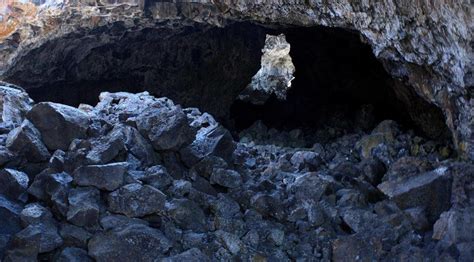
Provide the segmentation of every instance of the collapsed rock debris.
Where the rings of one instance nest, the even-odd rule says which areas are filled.
[[[297,130],[286,133],[266,128],[260,122],[241,133],[240,141],[234,141],[230,133],[210,115],[195,108],[183,108],[167,98],[156,98],[146,93],[102,93],[97,106],[81,105],[77,108],[48,102],[36,104],[21,90],[11,86],[1,86],[2,120],[0,127],[0,162],[3,168],[0,172],[0,255],[3,261],[33,261],[38,260],[71,261],[227,261],[235,259],[246,261],[317,261],[432,260],[472,261],[474,253],[474,164],[455,160],[447,145],[416,136],[412,131],[402,131],[394,121],[384,120],[371,132],[359,131],[306,147],[301,146]]]

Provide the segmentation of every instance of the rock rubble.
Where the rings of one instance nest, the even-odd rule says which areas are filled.
[[[286,135],[286,144],[259,143],[258,130],[245,130],[240,141],[235,142],[230,133],[210,115],[193,108],[182,108],[166,98],[156,98],[145,92],[136,94],[124,93],[103,93],[97,106],[68,107],[51,103],[32,104],[3,103],[3,112],[23,112],[16,118],[3,118],[3,124],[10,129],[1,134],[2,159],[0,199],[0,256],[3,261],[227,261],[232,260],[255,261],[367,261],[432,260],[469,261],[474,258],[474,165],[469,162],[459,162],[447,153],[443,145],[418,137],[412,132],[402,130],[392,121],[383,121],[370,134],[359,131],[307,147],[297,146],[299,137]],[[0,87],[0,92],[9,92],[9,87]]]

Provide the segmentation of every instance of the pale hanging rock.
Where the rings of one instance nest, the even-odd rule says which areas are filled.
[[[271,35],[267,35],[265,45],[262,50],[263,54],[261,60],[261,68],[253,78],[251,82],[243,92],[239,95],[239,99],[250,102],[257,105],[264,104],[269,97],[273,94],[279,99],[283,100],[286,99],[286,93],[291,87],[291,82],[294,78],[295,67],[290,56],[290,44],[287,42],[284,33],[276,36]]]

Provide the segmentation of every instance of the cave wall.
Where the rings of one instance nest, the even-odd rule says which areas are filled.
[[[0,33],[1,42],[0,51],[0,72],[5,80],[12,75],[21,58],[50,41],[81,30],[92,30],[121,20],[126,28],[142,28],[162,26],[172,28],[185,26],[189,21],[218,26],[225,26],[229,21],[242,20],[262,23],[268,26],[310,26],[319,25],[352,29],[357,30],[370,45],[373,52],[384,65],[387,71],[399,81],[401,86],[408,86],[418,95],[441,108],[448,126],[451,130],[457,149],[466,157],[474,159],[474,100],[472,96],[473,89],[472,14],[472,6],[469,0],[455,1],[409,1],[405,0],[361,1],[327,1],[313,0],[273,1],[221,0],[186,1],[128,0],[117,1],[83,0],[69,1],[53,0],[37,6],[28,3],[14,11],[27,14],[22,16],[8,14],[6,19],[2,17],[2,26],[7,29]]]
[[[138,92],[147,91],[156,96],[166,96],[186,106],[194,106],[211,113],[219,118],[225,116],[232,101],[247,84],[260,65],[260,47],[263,46],[267,29],[247,23],[240,23],[223,28],[211,27],[199,24],[172,29],[166,27],[138,29],[126,29],[122,23],[117,23],[92,30],[72,33],[48,42],[32,51],[26,56],[17,61],[17,66],[9,74],[7,80],[28,89],[28,93],[36,101],[53,101],[77,106],[81,103],[96,104],[100,92],[109,91],[121,91]]]

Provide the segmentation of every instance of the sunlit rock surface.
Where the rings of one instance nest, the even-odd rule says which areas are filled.
[[[251,82],[243,92],[239,95],[239,99],[250,102],[254,104],[264,104],[269,97],[273,94],[280,100],[285,100],[288,89],[291,88],[291,82],[294,78],[295,67],[290,56],[290,45],[286,40],[285,35],[282,34],[277,36],[267,35],[264,48],[262,49],[261,68],[253,78]]]

